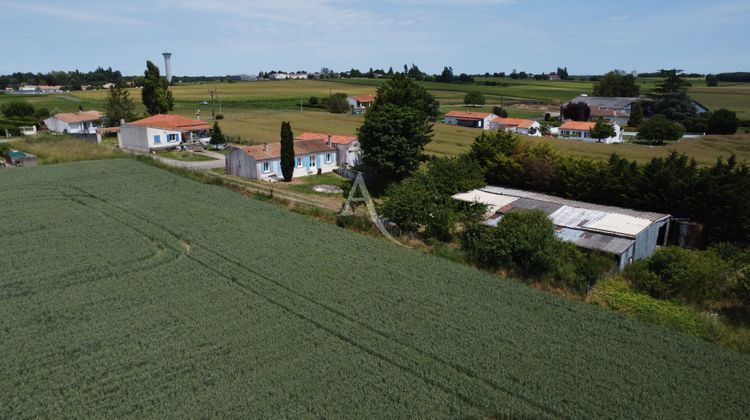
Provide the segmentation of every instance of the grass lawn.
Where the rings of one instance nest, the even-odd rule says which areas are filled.
[[[183,151],[169,151],[171,152],[160,153],[158,156],[165,158],[177,160],[182,161],[194,162],[203,161],[211,161],[216,159],[210,156],[203,154],[199,152]]]
[[[294,191],[307,194],[311,194],[330,197],[337,197],[341,195],[318,192],[312,189],[316,185],[331,185],[343,188],[342,187],[349,181],[347,179],[332,172],[325,174],[294,178],[290,183],[285,183],[281,182],[274,184],[275,187],[284,188]]]
[[[750,356],[545,292],[434,256],[350,232],[216,186],[198,183],[132,159],[111,159],[0,171],[4,195],[0,212],[8,216],[0,226],[4,254],[0,266],[0,417],[83,417],[422,418],[601,418],[742,418],[750,411]],[[196,223],[197,214],[211,222]]]
[[[34,137],[28,137],[16,138],[11,141],[12,147],[35,155],[39,158],[41,164],[50,164],[68,162],[83,160],[93,160],[117,158],[125,156],[120,150],[107,145],[99,145],[86,142],[64,135],[39,135]]]

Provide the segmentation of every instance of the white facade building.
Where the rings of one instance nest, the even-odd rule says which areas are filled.
[[[284,178],[281,168],[281,150],[280,143],[262,145],[235,147],[226,158],[226,168],[227,174],[246,178],[265,180],[279,180]],[[295,162],[293,174],[293,178],[331,172],[338,167],[336,155],[336,150],[330,142],[316,139],[298,140],[294,142],[295,156]]]
[[[102,112],[94,110],[89,111],[81,111],[73,113],[58,113],[44,120],[46,127],[52,132],[72,134],[95,134],[97,129],[101,127],[101,123],[104,116]]]
[[[492,113],[473,112],[463,111],[451,111],[444,115],[444,123],[451,125],[455,125],[473,128],[480,128],[484,130],[489,130],[493,129],[492,122],[497,116]]]
[[[579,140],[587,142],[598,142],[601,140],[591,137],[590,130],[594,128],[596,122],[585,121],[587,122],[568,120],[559,127],[558,133],[560,138]],[[619,143],[623,140],[622,128],[616,123],[610,123],[614,128],[615,132],[615,136],[606,139],[602,139],[601,142],[606,144]]]
[[[212,126],[206,122],[177,115],[170,115],[159,114],[134,122],[122,124],[118,134],[118,144],[121,149],[139,152],[146,152],[169,149],[179,148],[182,143],[194,143],[199,142],[205,145],[209,140]]]

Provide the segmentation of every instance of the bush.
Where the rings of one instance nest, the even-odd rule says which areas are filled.
[[[719,109],[712,113],[708,120],[708,134],[721,134],[728,135],[735,134],[739,126],[739,120],[735,112],[730,111],[726,109]]]
[[[347,95],[344,93],[337,93],[324,99],[323,103],[327,110],[331,113],[341,114],[346,113],[351,111],[351,107],[347,101]]]
[[[493,114],[499,117],[503,118],[507,118],[508,114],[506,110],[502,107],[498,106],[493,106],[492,111]]]
[[[518,271],[527,275],[541,276],[553,272],[557,267],[560,250],[560,241],[554,236],[554,227],[550,219],[541,211],[513,211],[505,214],[496,227],[485,229],[478,227],[468,230],[467,235],[473,235],[464,242],[470,245],[468,250],[477,263],[483,266],[493,268],[504,266]]]
[[[215,119],[216,120],[220,120],[224,119],[224,118],[223,114],[216,114]]]
[[[726,295],[731,287],[730,281],[731,267],[719,254],[713,251],[696,251],[673,247],[669,247],[661,249],[648,259],[631,264],[624,272],[625,277],[631,281],[637,289],[644,291],[656,298],[677,300],[681,302],[702,305]]]
[[[485,100],[484,96],[481,92],[477,91],[469,91],[465,96],[463,102],[467,105],[485,105]]]
[[[683,126],[681,124],[673,122],[660,115],[656,115],[646,121],[640,126],[637,138],[646,142],[659,145],[664,143],[666,141],[675,141],[679,139],[683,136],[685,131]]]
[[[308,104],[312,106],[315,106],[319,104],[319,100],[318,97],[314,96],[311,96],[308,100]]]
[[[33,105],[27,102],[23,101],[15,101],[4,104],[0,107],[0,112],[6,117],[33,117],[35,110]]]

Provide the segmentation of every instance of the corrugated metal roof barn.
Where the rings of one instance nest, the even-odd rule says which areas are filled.
[[[617,255],[620,269],[632,261],[648,257],[655,252],[658,238],[667,238],[670,216],[666,214],[639,211],[617,207],[600,205],[572,200],[539,193],[493,186],[489,186],[484,188],[454,195],[454,199],[466,202],[487,204],[488,208],[486,224],[494,227],[502,218],[502,214],[515,210],[540,210],[548,216],[556,227],[556,234],[560,239],[571,242],[582,248],[601,251]]]

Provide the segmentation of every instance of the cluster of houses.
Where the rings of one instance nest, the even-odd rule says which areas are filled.
[[[541,136],[541,126],[539,122],[530,119],[510,118],[500,117],[490,112],[450,111],[445,115],[443,120],[445,124],[488,130],[496,130],[500,129],[520,134],[532,136]]]

